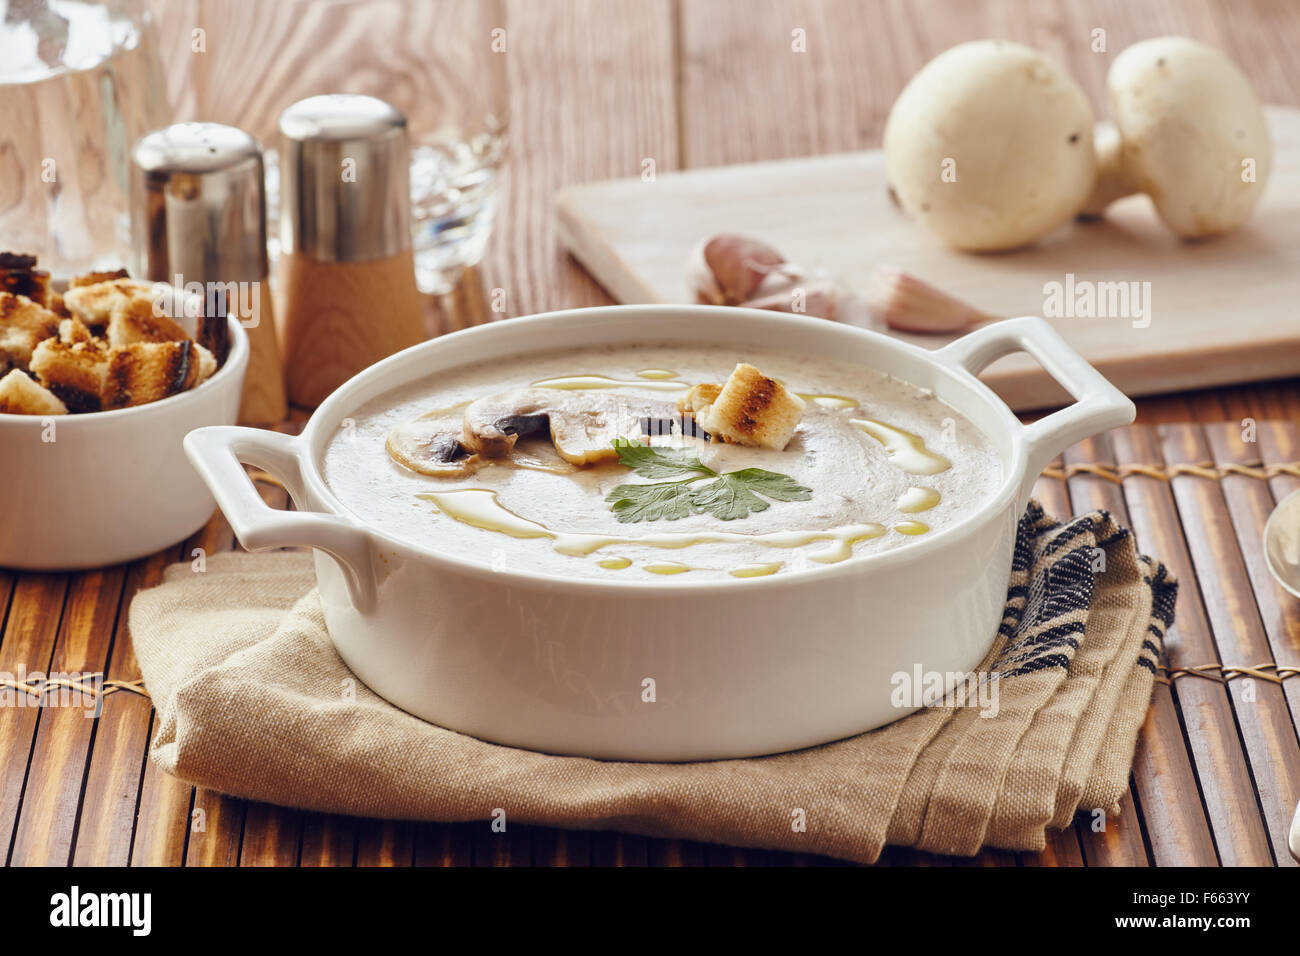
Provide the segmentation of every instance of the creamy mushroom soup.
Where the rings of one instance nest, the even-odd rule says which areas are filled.
[[[465,367],[386,393],[359,409],[325,448],[324,476],[340,500],[358,517],[405,541],[495,567],[616,580],[684,575],[691,579],[749,578],[824,566],[910,544],[954,524],[990,499],[1002,482],[1002,465],[986,437],[966,418],[927,390],[857,365],[754,349],[693,346],[596,347],[550,352]],[[803,413],[784,447],[751,447],[710,437],[690,412],[691,386],[726,383],[739,362],[748,363],[798,397]]]

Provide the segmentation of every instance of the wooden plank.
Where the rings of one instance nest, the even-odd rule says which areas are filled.
[[[135,842],[131,858],[132,866],[180,866],[187,859],[189,835],[201,838],[212,819],[205,809],[196,804],[194,787],[159,770],[152,761],[146,761],[140,787],[140,799]]]
[[[477,267],[470,267],[464,274],[460,282],[452,292],[430,300],[429,321],[429,332],[431,336],[445,334],[491,321],[499,316],[492,311],[481,269]]]
[[[1152,704],[1136,746],[1133,777],[1144,830],[1156,865],[1201,866],[1218,864],[1206,817],[1198,801],[1187,801],[1184,795],[1196,792],[1196,777],[1183,740],[1176,707],[1168,684],[1158,683],[1153,687]],[[1068,480],[1074,511],[1107,510],[1125,527],[1132,527],[1121,486],[1097,475],[1078,474]],[[1066,465],[1089,463],[1115,466],[1116,462],[1109,434],[1081,442],[1065,452]],[[1131,852],[1145,860],[1147,855],[1136,827],[1126,827]],[[1087,852],[1092,836],[1091,821],[1080,821],[1079,831]],[[1098,853],[1089,853],[1089,859],[1097,859]],[[1139,551],[1144,543],[1138,538]]]
[[[533,861],[532,846],[534,827],[510,821],[507,811],[505,832],[494,831],[490,820],[477,821],[472,830],[473,865],[477,867],[486,866],[531,866]]]
[[[755,867],[783,868],[795,865],[796,854],[778,850],[753,848],[743,848],[742,853],[744,866]],[[648,848],[647,866],[654,865],[652,861],[656,857],[653,846],[654,840]],[[804,860],[811,859],[811,855],[806,855]]]
[[[591,846],[590,833],[586,831],[566,830],[557,828],[537,827],[534,836],[533,855],[534,861],[540,864],[552,866],[579,867],[591,865]],[[669,843],[676,841],[652,841],[652,853],[654,844]]]
[[[1148,866],[1150,862],[1143,843],[1141,814],[1135,802],[1130,784],[1130,788],[1120,799],[1120,813],[1118,817],[1106,819],[1104,830],[1096,831],[1090,825],[1091,821],[1083,813],[1078,817],[1075,829],[1079,837],[1086,866]]]
[[[329,814],[309,813],[304,815],[302,827],[302,842],[299,866],[351,866],[356,862],[358,825],[359,821],[355,818]]]
[[[151,723],[152,706],[148,698],[121,691],[106,698],[96,730],[87,770],[72,864],[76,865],[123,866],[130,863],[143,766]],[[161,552],[128,567],[105,678],[110,681],[139,681],[140,675],[129,638],[126,609],[135,592],[161,582],[163,569],[176,555]]]
[[[952,865],[959,867],[1013,867],[1017,865],[1017,853],[996,848],[986,848],[974,857],[952,857]]]
[[[256,0],[198,0],[198,9],[175,31],[187,50],[190,29],[202,27],[208,47],[202,56],[175,56],[171,59],[188,74],[186,86],[194,89],[198,118],[239,125],[269,146],[277,142],[277,120],[284,108],[303,97],[330,92],[360,93],[382,97],[404,113],[414,137],[446,123],[448,106],[479,96],[490,80],[473,72],[480,52],[469,45],[480,41],[486,51],[492,27],[518,28],[515,22],[487,20],[495,4],[482,3],[483,17],[459,3],[406,2],[380,6],[288,0],[269,5]]]
[[[1300,602],[1282,588],[1269,571],[1263,553],[1263,529],[1275,503],[1300,488],[1300,477],[1281,474],[1266,482],[1250,477],[1228,475],[1221,483],[1274,662],[1279,666],[1300,667]],[[1300,425],[1292,421],[1260,421],[1257,426],[1257,443],[1244,443],[1240,428],[1235,424],[1207,425],[1206,431],[1217,462],[1292,464],[1300,461]],[[1282,684],[1294,725],[1300,718],[1300,678],[1290,678]]]
[[[675,45],[671,0],[607,3],[600,0],[518,0],[508,5],[510,41],[509,76],[512,101],[511,151],[508,163],[508,184],[483,268],[486,289],[501,289],[507,316],[610,302],[608,296],[557,245],[552,214],[553,194],[566,184],[602,178],[641,175],[645,160],[652,160],[657,173],[679,168],[679,147],[675,100]]]
[[[1253,526],[1261,530],[1271,502],[1268,492],[1247,476],[1227,476],[1220,482],[1183,474],[1173,479],[1174,493],[1205,600],[1221,663],[1249,666],[1275,662],[1245,564],[1237,538]],[[1286,847],[1300,786],[1300,743],[1281,685],[1254,679],[1234,679],[1227,682],[1258,797],[1279,867],[1298,865]],[[1203,428],[1193,425],[1161,425],[1166,462],[1191,464],[1208,460],[1213,454]],[[1243,459],[1254,452],[1240,445],[1240,431],[1222,427],[1215,430],[1220,457]],[[1226,497],[1230,488],[1238,509],[1235,516],[1243,523],[1235,530]]]
[[[89,694],[51,692],[44,699],[31,756],[22,810],[10,855],[10,865],[66,866],[71,860],[87,760],[98,725],[93,689]],[[106,668],[126,574],[123,565],[76,574],[70,578],[67,598],[47,675],[76,675],[65,679],[84,680],[103,673]]]
[[[64,574],[27,573],[17,576],[3,633],[0,637],[0,673],[18,681],[28,674],[48,671],[71,577]],[[15,691],[6,695],[8,706],[0,707],[0,846],[4,847],[7,862],[19,819],[30,759],[41,712],[27,695]]]
[[[480,827],[478,822],[448,824],[440,823],[423,823],[417,826],[415,853],[415,866],[468,866],[472,864],[474,832]]]
[[[1228,420],[1241,425],[1247,419],[1263,422],[1267,420],[1284,420],[1294,417],[1295,407],[1289,407],[1286,399],[1289,394],[1294,402],[1300,394],[1300,388],[1294,380],[1259,387],[1245,386],[1235,386],[1218,389],[1216,393],[1223,408],[1223,414],[1215,418],[1198,419],[1204,421]]]
[[[750,865],[748,856],[752,853],[756,856],[759,851],[752,851],[746,848],[717,844],[705,844],[705,857],[707,865],[714,867],[741,867]],[[624,853],[620,857],[622,866],[649,866],[649,846],[645,846],[646,854],[642,858],[640,845],[632,844],[628,853],[629,847],[623,847]]]
[[[236,859],[242,828],[242,809],[237,811],[225,805],[226,798],[195,791],[193,787],[160,771],[153,762],[145,758],[152,734],[153,715],[142,736],[135,738],[134,745],[141,749],[142,768],[134,843],[131,858],[133,865],[180,865],[194,859],[205,859],[215,866],[233,862],[229,855],[231,838],[230,823],[235,818],[233,837]],[[205,527],[181,545],[177,558],[193,562],[196,550],[205,555],[228,549],[233,545],[233,534],[220,511],[216,511]],[[132,657],[132,667],[138,672],[138,666]]]
[[[249,802],[246,807],[243,837],[240,848],[239,866],[296,866],[299,859],[303,812],[260,802]]]
[[[356,866],[412,866],[414,858],[416,830],[415,825],[407,821],[361,820],[358,828]]]
[[[1192,678],[1178,681],[1172,689],[1220,862],[1225,865],[1268,865],[1274,862],[1226,688],[1210,681]],[[1146,551],[1158,556],[1180,582],[1175,624],[1165,638],[1170,668],[1192,667],[1218,659],[1201,587],[1180,520],[1180,511],[1168,482],[1139,474],[1125,478],[1123,488],[1131,525]],[[1161,445],[1153,430],[1145,426],[1134,426],[1112,432],[1116,460],[1122,464],[1164,464]],[[1193,793],[1185,793],[1180,799],[1194,799]]]
[[[1018,865],[1040,867],[1080,867],[1085,865],[1077,832],[1073,827],[1065,830],[1049,829],[1046,834],[1046,847],[1041,853],[1016,853]]]
[[[649,861],[649,855],[647,838],[613,831],[595,831],[591,835],[592,858],[592,866],[647,866]],[[707,865],[720,865],[716,862],[718,847],[714,844],[704,844],[705,861]]]
[[[705,845],[695,841],[681,840],[653,840],[649,846],[648,862],[649,866],[692,867],[705,865]],[[801,855],[791,855],[796,863],[800,860]]]
[[[5,568],[0,568],[0,636],[4,632],[11,606],[15,586],[19,573]]]
[[[954,867],[958,858],[933,854],[910,847],[890,847],[881,860],[884,865],[914,867]]]
[[[681,9],[681,91],[679,101],[685,167],[713,166],[865,148],[876,144],[893,100],[908,76],[925,62],[907,32],[908,11],[897,6],[867,5],[853,0],[750,3],[745,0],[682,3]],[[970,4],[944,15],[961,17]]]
[[[159,58],[164,67],[162,74],[172,111],[174,121],[187,121],[200,118],[197,113],[199,93],[189,66],[199,56],[192,52],[192,31],[200,21],[200,0],[148,0],[143,4],[153,21],[152,30],[157,46]],[[184,64],[183,68],[173,68],[179,64]]]
[[[188,866],[219,866],[230,867],[239,866],[247,803],[204,788],[190,788],[193,793],[193,821],[190,825],[190,837],[185,847],[184,864]],[[161,827],[165,834],[175,827],[170,821]],[[145,821],[142,814],[139,826],[143,829]]]

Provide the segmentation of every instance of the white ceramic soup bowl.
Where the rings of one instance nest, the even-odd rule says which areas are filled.
[[[233,316],[229,321],[230,348],[224,364],[208,379],[189,390],[155,402],[116,410],[49,416],[0,414],[0,567],[34,570],[66,570],[104,566],[137,559],[179,542],[202,527],[215,510],[213,497],[182,451],[185,434],[200,426],[232,424],[236,419],[249,352],[247,334]]]
[[[204,428],[187,436],[184,446],[246,549],[311,545],[328,631],[343,661],[374,691],[410,713],[451,729],[495,742],[549,752],[615,759],[674,761],[751,756],[807,747],[870,730],[917,710],[917,703],[890,700],[896,673],[958,674],[976,667],[990,647],[1004,606],[1016,527],[1037,474],[1053,457],[1078,440],[1133,420],[1134,405],[1087,364],[1042,318],[1017,318],[982,328],[935,352],[833,322],[761,311],[700,306],[623,306],[567,311],[504,321],[440,337],[396,354],[355,376],[324,401],[298,437],[244,428]],[[934,391],[981,429],[1001,459],[1005,478],[996,492],[959,523],[888,551],[809,570],[725,581],[584,579],[513,568],[494,571],[482,553],[451,554],[401,541],[352,514],[323,480],[320,465],[327,442],[363,404],[394,388],[484,359],[559,348],[692,341],[703,343],[744,343],[861,363]],[[1027,350],[1072,393],[1077,402],[1026,427],[975,375],[995,358]],[[244,474],[243,461],[282,479],[299,510],[285,513],[267,507]]]

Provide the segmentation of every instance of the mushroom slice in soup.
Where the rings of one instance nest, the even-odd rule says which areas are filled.
[[[519,437],[543,431],[549,427],[548,393],[538,389],[519,389],[508,392],[490,395],[471,402],[465,409],[463,416],[463,440],[466,447],[472,451],[490,458],[504,458],[512,451]]]
[[[593,394],[589,391],[573,391],[530,388],[489,396],[473,402],[464,410],[463,443],[470,452],[493,458],[508,455],[520,437],[548,430],[553,444],[560,457],[571,464],[583,466],[618,458],[612,441],[619,437],[639,438],[642,433],[642,421],[648,418],[668,418],[675,410],[671,403],[611,393]]]
[[[483,456],[472,452],[461,442],[464,404],[453,408],[435,411],[393,428],[387,436],[386,447],[391,457],[399,463],[417,472],[437,477],[460,477],[472,474],[485,463]]]

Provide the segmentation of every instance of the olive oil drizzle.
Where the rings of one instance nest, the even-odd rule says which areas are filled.
[[[938,505],[942,499],[939,492],[932,488],[921,486],[915,486],[907,489],[900,497],[896,503],[897,510],[906,514],[914,514],[929,510]]]
[[[848,396],[825,394],[797,393],[799,397],[806,401],[811,402],[823,408],[830,410],[838,410],[856,408],[860,405],[858,400]]]
[[[662,391],[681,391],[690,387],[688,383],[670,380],[654,380],[647,378],[636,380],[625,380],[599,374],[580,374],[539,380],[532,383],[532,387],[565,390],[611,389],[632,387]]]
[[[677,562],[660,562],[643,565],[643,569],[650,573],[661,575],[674,575],[688,572],[696,569],[688,565]]]
[[[774,574],[784,566],[782,562],[773,563],[755,564],[738,567],[728,572],[731,576],[741,578],[768,576]]]
[[[781,562],[744,565],[727,571],[730,576],[744,578],[768,576],[775,573],[785,565]],[[668,575],[700,570],[714,570],[714,569],[691,566],[675,562],[657,562],[642,565],[642,569],[650,573]],[[622,570],[634,565],[630,558],[619,556],[612,556],[597,561],[598,566],[610,570]]]
[[[677,551],[701,543],[746,542],[781,549],[792,549],[819,542],[829,542],[827,549],[809,556],[810,560],[822,563],[837,563],[851,557],[853,543],[883,536],[886,528],[873,522],[820,531],[785,531],[750,534],[731,532],[673,532],[635,536],[555,531],[537,522],[519,515],[502,505],[494,490],[473,488],[416,495],[421,499],[431,502],[439,512],[452,519],[471,526],[523,539],[545,538],[553,541],[553,549],[558,553],[574,556],[587,556],[612,545],[636,545]]]
[[[636,372],[637,380],[627,380],[596,373],[584,373],[547,378],[533,382],[531,387],[569,390],[606,389],[639,387],[666,391],[687,389],[691,384],[677,379],[679,373],[666,369],[649,368]],[[851,409],[859,407],[860,403],[856,398],[841,395],[810,393],[797,393],[800,398],[829,410]]]
[[[952,463],[945,457],[929,450],[920,436],[875,420],[867,419],[851,419],[850,423],[868,434],[883,446],[890,461],[909,474],[932,475],[948,470]]]

